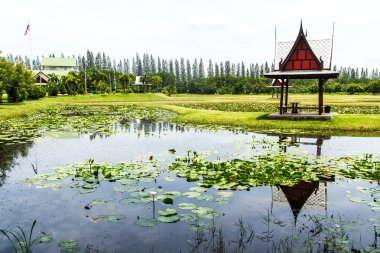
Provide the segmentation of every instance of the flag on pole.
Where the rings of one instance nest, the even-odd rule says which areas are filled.
[[[29,30],[30,32],[30,24],[28,24],[25,31],[24,36],[26,36],[28,32]]]

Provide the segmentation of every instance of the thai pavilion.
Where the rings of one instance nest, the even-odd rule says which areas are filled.
[[[337,78],[339,73],[331,70],[331,64],[333,43],[333,39],[308,40],[303,30],[302,21],[299,32],[295,41],[287,42],[276,42],[275,64],[274,62],[275,70],[272,72],[263,74],[265,77],[279,80],[277,83],[281,85],[280,90],[280,98],[279,113],[271,114],[270,117],[279,118],[297,117],[308,118],[332,118],[328,110],[324,113],[325,106],[323,100],[323,87],[326,81],[331,78]],[[297,102],[289,102],[289,79],[318,79],[318,105],[312,106],[305,106],[301,105]],[[311,110],[316,110],[317,113],[301,113],[300,110]]]

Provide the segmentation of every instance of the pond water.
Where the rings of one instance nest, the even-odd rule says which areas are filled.
[[[270,135],[241,131],[199,129],[162,122],[155,122],[148,120],[130,120],[113,125],[113,135],[87,134],[74,131],[48,130],[40,138],[20,143],[0,144],[0,167],[3,172],[0,183],[0,196],[2,203],[0,210],[0,228],[9,230],[18,225],[29,233],[33,220],[37,221],[32,238],[47,234],[53,239],[48,243],[36,243],[32,248],[36,252],[227,252],[287,252],[291,249],[300,252],[347,251],[352,248],[376,252],[378,235],[377,228],[380,224],[380,188],[376,180],[350,179],[340,175],[313,182],[300,182],[292,186],[269,186],[265,184],[254,187],[242,187],[236,190],[226,187],[227,182],[219,187],[202,188],[201,182],[206,176],[199,172],[193,181],[184,176],[174,163],[181,160],[188,165],[197,157],[205,164],[235,159],[247,161],[262,154],[274,152],[301,155],[307,157],[363,157],[367,154],[380,155],[380,137],[342,137],[328,136],[316,138],[308,137]],[[93,169],[103,166],[109,168],[124,161],[123,170],[131,163],[131,169],[137,172],[120,174],[116,179],[104,172],[85,180],[82,173],[77,179],[78,168],[87,167],[93,174]],[[63,177],[38,178],[39,175],[54,174],[57,167],[61,169],[58,175],[68,168],[77,172]],[[0,245],[0,252],[13,252],[11,245],[4,236]],[[78,244],[70,249],[62,249],[62,240],[73,240]]]

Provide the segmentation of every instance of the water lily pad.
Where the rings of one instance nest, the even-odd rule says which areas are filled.
[[[161,216],[171,216],[177,214],[177,211],[176,210],[171,208],[166,208],[168,209],[158,211],[158,214]]]
[[[188,197],[189,198],[196,198],[202,195],[201,193],[197,192],[186,192],[181,195]]]
[[[78,243],[78,241],[74,240],[63,240],[58,243],[60,244],[58,244],[61,249],[61,253],[69,253],[78,252],[80,249]]]
[[[193,223],[197,221],[199,219],[197,215],[193,214],[183,213],[185,214],[180,214],[179,216],[181,221],[184,222],[189,223]]]
[[[196,206],[198,205],[191,203],[182,203],[178,204],[178,207],[181,209],[188,210],[192,210],[198,207]]]
[[[176,222],[180,220],[179,216],[175,215],[170,215],[172,216],[160,216],[156,219],[159,221],[165,223],[172,223]]]
[[[209,189],[208,188],[196,186],[197,187],[193,187],[189,189],[190,191],[201,192],[205,192]]]
[[[98,198],[100,199],[95,199],[91,201],[91,204],[94,205],[103,205],[108,203],[114,200],[114,198]]]
[[[354,197],[350,196],[349,199],[351,202],[358,203],[368,203],[368,200],[358,197]]]
[[[227,198],[218,198],[214,200],[216,201],[214,202],[216,202],[220,205],[229,204],[231,203],[231,199]]]
[[[42,243],[47,244],[51,242],[53,238],[51,235],[45,234],[43,234],[33,240],[32,244],[38,244],[36,243],[40,244]]]
[[[166,192],[161,195],[157,196],[158,201],[159,200],[162,200],[166,198],[171,198],[173,199],[182,195],[181,192],[176,191],[172,191],[170,192]]]
[[[172,198],[164,198],[162,201],[163,204],[169,205],[173,205],[174,202]]]
[[[205,207],[197,207],[197,208],[192,210],[192,212],[197,214],[200,217],[208,219],[213,219],[218,217],[219,215],[213,208]]]
[[[90,220],[95,221],[93,222],[99,221],[103,221],[113,223],[117,223],[122,221],[127,218],[123,215],[117,214],[114,214],[110,215],[99,215],[90,217]]]
[[[92,193],[96,191],[95,189],[79,189],[75,191],[76,193],[81,194],[85,194]]]
[[[140,203],[140,199],[132,198],[126,198],[122,199],[118,202],[123,205],[127,205],[133,203]]]
[[[233,196],[233,192],[220,191],[215,194],[218,195],[223,198],[229,198]]]
[[[158,225],[158,220],[156,219],[149,219],[142,218],[138,219],[135,223],[135,225],[142,227],[152,227],[156,225],[157,223]]]
[[[166,177],[162,180],[169,182],[171,182],[175,181],[175,178],[171,177]]]

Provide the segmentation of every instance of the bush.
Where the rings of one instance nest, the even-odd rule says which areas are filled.
[[[367,91],[373,93],[378,94],[376,93],[380,93],[380,79],[376,80],[375,80],[371,82],[370,83],[367,88]]]
[[[364,91],[364,88],[359,84],[350,84],[347,88],[346,90],[349,94],[360,93]]]
[[[32,85],[29,90],[28,92],[29,94],[28,99],[32,100],[36,100],[40,98],[43,98],[46,94],[46,89],[44,87],[35,85]]]
[[[319,88],[318,84],[312,84],[309,88],[309,92],[312,93],[318,93],[319,92]]]

